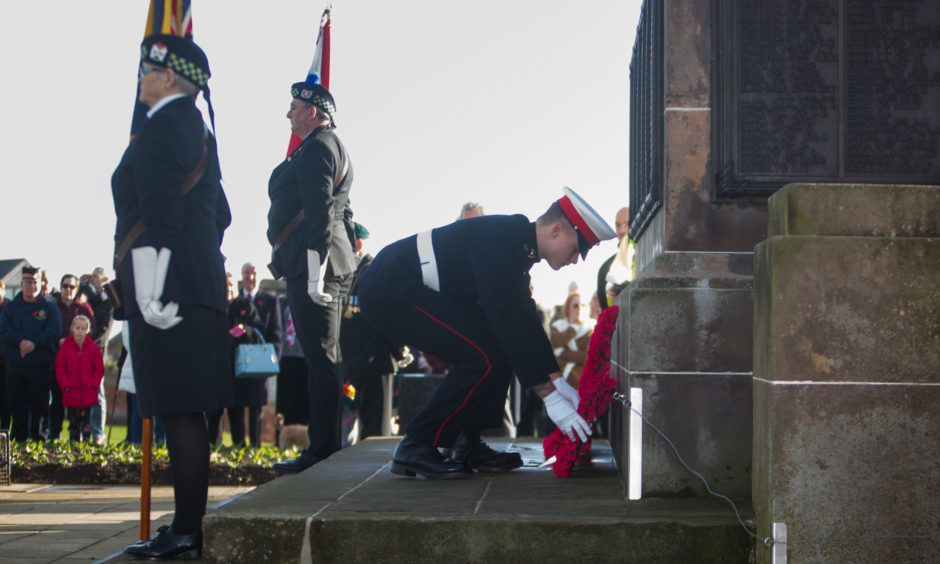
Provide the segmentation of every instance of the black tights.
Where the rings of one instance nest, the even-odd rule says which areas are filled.
[[[202,518],[206,511],[208,491],[209,453],[208,432],[205,418],[202,413],[162,415],[166,436],[166,443],[169,454],[174,487],[175,512],[172,528],[173,532],[179,535],[186,535],[200,530]]]

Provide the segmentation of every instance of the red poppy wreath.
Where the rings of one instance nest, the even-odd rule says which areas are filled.
[[[618,306],[610,306],[603,311],[597,320],[578,387],[579,401],[578,413],[591,425],[607,411],[614,391],[617,385],[616,379],[609,376],[610,369],[611,337],[616,326]],[[553,467],[554,473],[560,477],[568,477],[580,453],[587,453],[590,449],[590,438],[587,443],[571,440],[557,428],[543,441],[544,458],[557,457]]]

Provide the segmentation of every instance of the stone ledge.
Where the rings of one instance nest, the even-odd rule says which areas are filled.
[[[940,186],[794,183],[783,187],[768,200],[768,238],[780,235],[914,237],[940,237]]]

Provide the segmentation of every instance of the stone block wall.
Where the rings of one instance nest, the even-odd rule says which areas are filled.
[[[786,523],[789,540],[787,551],[790,562],[822,562],[940,561],[940,423],[940,254],[940,187],[790,184],[771,197],[768,240],[756,246],[755,267],[754,416],[754,468],[753,499],[759,535],[769,537],[773,523]],[[759,562],[769,562],[770,553],[758,550]]]

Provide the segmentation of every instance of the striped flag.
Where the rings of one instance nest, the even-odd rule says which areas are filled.
[[[144,37],[157,33],[178,35],[192,39],[191,0],[151,0],[144,32]],[[135,97],[135,106],[132,121],[130,138],[133,139],[136,133],[145,121],[147,112],[149,108]],[[139,84],[137,94],[139,98]]]
[[[313,60],[305,81],[309,87],[320,83],[324,88],[329,89],[330,63],[331,7],[327,7],[321,17]],[[288,157],[295,150],[302,140],[292,132],[287,153]]]

